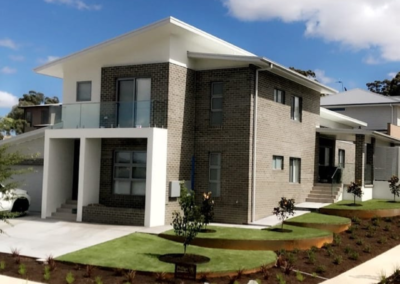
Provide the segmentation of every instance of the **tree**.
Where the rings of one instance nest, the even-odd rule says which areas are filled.
[[[282,197],[280,201],[278,203],[279,206],[274,208],[273,212],[274,216],[275,214],[279,220],[282,220],[281,227],[281,231],[283,231],[283,226],[284,222],[289,216],[293,216],[294,214],[295,200],[293,199],[287,199],[286,197]]]
[[[297,69],[294,67],[289,67],[289,69],[294,71],[308,78],[316,79],[316,75],[314,71],[310,70],[307,70]]]
[[[59,99],[55,96],[51,98],[52,97],[47,97],[42,93],[30,90],[28,94],[24,94],[19,100],[18,105],[13,106],[11,110],[6,117],[12,119],[12,123],[11,127],[6,128],[2,128],[0,123],[0,132],[4,132],[10,134],[13,130],[17,134],[21,134],[27,122],[24,119],[24,110],[20,106],[31,106],[45,104],[50,104],[59,103]]]
[[[387,96],[400,96],[400,72],[398,72],[395,77],[394,77],[390,80],[387,79],[383,80],[375,80],[374,82],[370,82],[366,84],[367,87],[369,91],[373,92]]]
[[[204,219],[204,223],[205,227],[211,222],[213,221],[214,215],[214,201],[211,196],[213,194],[210,192],[206,193],[203,193],[203,199],[200,211]]]
[[[360,183],[355,182],[351,182],[347,189],[347,192],[354,195],[354,201],[353,205],[356,205],[356,197],[362,198],[363,192],[361,188]]]
[[[389,188],[394,197],[394,202],[396,202],[396,196],[400,197],[400,185],[398,184],[399,180],[399,178],[395,175],[393,175],[388,182],[389,182]]]
[[[181,194],[179,199],[179,203],[183,216],[181,212],[175,211],[172,214],[173,220],[171,224],[173,228],[176,235],[184,237],[184,254],[186,254],[187,247],[197,235],[200,231],[204,224],[203,216],[201,214],[199,207],[195,204],[195,200],[194,191],[187,189],[183,183],[181,185]]]

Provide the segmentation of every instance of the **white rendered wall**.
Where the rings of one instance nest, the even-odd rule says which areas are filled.
[[[15,169],[23,169],[30,168],[32,171],[19,175],[15,175],[12,180],[19,183],[18,188],[22,189],[27,190],[31,200],[29,211],[34,212],[40,212],[42,208],[42,197],[43,175],[43,166],[36,166],[38,165],[32,166],[25,165],[21,166],[16,166]]]
[[[50,217],[52,213],[66,201],[66,199],[70,199],[72,196],[73,168],[74,152],[74,139],[51,139],[46,136],[45,141],[44,167],[43,180],[42,209],[41,214],[42,218]]]
[[[99,203],[100,175],[101,153],[101,139],[88,139],[82,138],[80,144],[80,163],[79,167],[80,169],[79,174],[78,195],[77,221],[82,221],[82,211],[84,206],[95,203]]]
[[[145,227],[163,226],[165,222],[165,211],[166,197],[165,193],[166,181],[167,151],[167,131],[154,131],[147,141],[147,166],[146,175],[147,175],[146,184],[145,219]]]
[[[376,199],[384,199],[393,200],[393,196],[390,191],[389,188],[389,183],[386,181],[374,181],[374,185],[373,198]],[[397,197],[395,198],[400,200],[400,198]]]
[[[371,200],[373,197],[373,187],[363,187],[362,190],[364,194],[363,193],[362,198],[355,197],[357,202]],[[353,201],[354,199],[354,195],[352,194],[347,193],[347,186],[345,186],[343,190],[343,195],[342,200],[349,200]]]

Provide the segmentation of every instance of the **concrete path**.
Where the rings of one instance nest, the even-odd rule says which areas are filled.
[[[256,221],[250,224],[254,225],[271,227],[282,223],[281,222],[275,215],[272,215]],[[310,213],[310,211],[297,210],[293,212],[296,213],[288,219],[292,218],[308,213]]]
[[[313,209],[318,209],[329,205],[332,203],[324,203],[308,202],[304,202],[295,205],[296,208]]]
[[[394,271],[395,267],[400,267],[400,245],[396,247],[352,269],[336,277],[321,283],[326,284],[342,284],[346,283],[357,284],[375,284],[380,281],[379,277],[383,272],[388,278]]]
[[[45,258],[50,255],[55,257],[91,246],[133,233],[142,228],[138,227],[110,225],[102,225],[60,221],[54,220],[41,219],[37,216],[27,216],[10,220],[12,227],[2,222],[0,225],[0,229],[4,230],[5,234],[0,235],[0,252],[10,253],[11,248],[19,248],[22,255],[38,258]]]
[[[5,284],[42,284],[42,282],[34,282],[26,280],[15,278],[4,276],[0,275],[0,283]]]

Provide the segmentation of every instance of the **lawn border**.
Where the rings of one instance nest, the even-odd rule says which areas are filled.
[[[309,228],[318,229],[332,232],[333,233],[340,233],[347,230],[351,225],[350,219],[348,223],[338,224],[327,224],[323,223],[303,222],[299,222],[287,220],[283,223],[288,225],[295,226]]]
[[[333,215],[337,216],[350,218],[355,217],[362,219],[371,219],[375,217],[393,217],[400,216],[400,208],[392,209],[374,209],[370,210],[356,209],[347,209],[325,208],[320,208],[318,212],[324,214],[329,215]]]
[[[231,239],[209,238],[203,238],[197,237],[190,243],[193,245],[203,247],[221,249],[244,250],[270,250],[275,251],[283,249],[288,250],[292,250],[297,249],[304,250],[309,249],[314,246],[320,248],[326,243],[333,243],[333,234],[326,236],[302,239],[286,240],[255,240],[239,239],[235,240]],[[174,235],[160,233],[158,236],[171,241],[183,243],[184,239],[183,237]]]

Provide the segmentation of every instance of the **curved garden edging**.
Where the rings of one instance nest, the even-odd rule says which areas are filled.
[[[288,220],[283,223],[286,224],[294,226],[310,228],[318,229],[332,232],[333,233],[340,233],[347,230],[351,225],[351,222],[344,224],[337,224],[321,223],[301,222],[296,222]]]
[[[193,245],[202,247],[223,249],[242,250],[272,250],[274,251],[282,249],[289,250],[299,249],[304,250],[309,249],[314,246],[320,248],[326,243],[333,243],[333,235],[328,236],[316,237],[312,238],[291,240],[249,240],[245,239],[241,240],[224,239],[210,238],[201,238],[197,237],[190,243]],[[183,243],[184,238],[179,236],[166,234],[159,234],[158,236],[165,239],[172,241]]]
[[[342,209],[341,209],[319,208],[319,213],[330,215],[334,215],[337,216],[350,218],[355,217],[362,219],[371,219],[375,217],[391,217],[400,216],[400,209],[376,209],[372,210]]]

